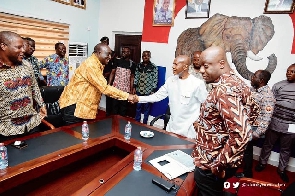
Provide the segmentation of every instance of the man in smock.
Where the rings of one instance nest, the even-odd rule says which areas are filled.
[[[205,85],[203,81],[189,74],[188,70],[191,63],[189,57],[185,55],[181,55],[176,57],[173,63],[172,67],[174,76],[169,77],[164,84],[158,91],[151,95],[147,96],[138,96],[138,103],[157,102],[165,99],[168,95],[169,99],[169,103],[171,114],[169,121],[165,130],[171,132],[190,138],[195,138],[196,134],[193,126],[193,122],[199,118],[200,104],[205,101],[208,93],[207,92]]]

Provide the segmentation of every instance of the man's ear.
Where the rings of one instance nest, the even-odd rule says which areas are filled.
[[[1,50],[4,50],[2,51],[6,50],[7,45],[3,43],[0,43],[0,46]]]
[[[184,70],[188,69],[188,65],[187,64],[183,66],[183,68]]]
[[[219,62],[221,70],[222,69],[224,69],[224,65],[225,61],[224,60],[220,60]]]

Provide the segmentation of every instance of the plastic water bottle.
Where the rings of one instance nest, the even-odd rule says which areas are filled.
[[[133,166],[134,170],[138,171],[141,170],[142,158],[142,152],[141,147],[137,147],[137,148],[134,153],[134,162]]]
[[[125,133],[124,138],[129,141],[131,136],[131,132],[132,126],[130,122],[129,120],[125,127]]]
[[[83,121],[82,130],[82,139],[85,140],[85,141],[89,139],[89,128],[87,122],[88,121]]]
[[[8,167],[8,158],[7,149],[4,145],[4,143],[0,143],[0,169],[6,169],[4,168]]]

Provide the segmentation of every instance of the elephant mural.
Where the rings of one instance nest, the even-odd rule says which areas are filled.
[[[190,28],[182,32],[178,38],[175,54],[177,56],[181,54],[190,55],[195,51],[202,51],[211,46],[216,45],[222,47],[226,52],[230,52],[232,56],[232,61],[240,75],[244,78],[250,80],[253,74],[247,67],[246,62],[246,56],[254,60],[262,60],[257,55],[266,45],[273,36],[274,34],[274,27],[270,18],[263,15],[252,19],[248,17],[235,17],[237,16],[230,17],[220,14],[215,14],[199,27],[197,28]],[[272,54],[268,57],[269,61],[266,69],[271,73],[276,69],[277,61],[275,54]]]

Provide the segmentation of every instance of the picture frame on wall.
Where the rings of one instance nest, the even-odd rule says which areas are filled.
[[[86,0],[71,0],[71,5],[79,8],[86,9]]]
[[[64,4],[69,5],[71,4],[71,0],[51,0],[57,2]]]
[[[266,0],[265,4],[264,13],[265,14],[290,14],[294,12],[294,10],[295,2],[292,0]]]
[[[153,26],[173,26],[174,24],[174,16],[175,4],[175,0],[154,0],[153,17]]]
[[[209,18],[210,6],[211,0],[186,0],[186,5],[185,18],[188,19],[205,18]]]

